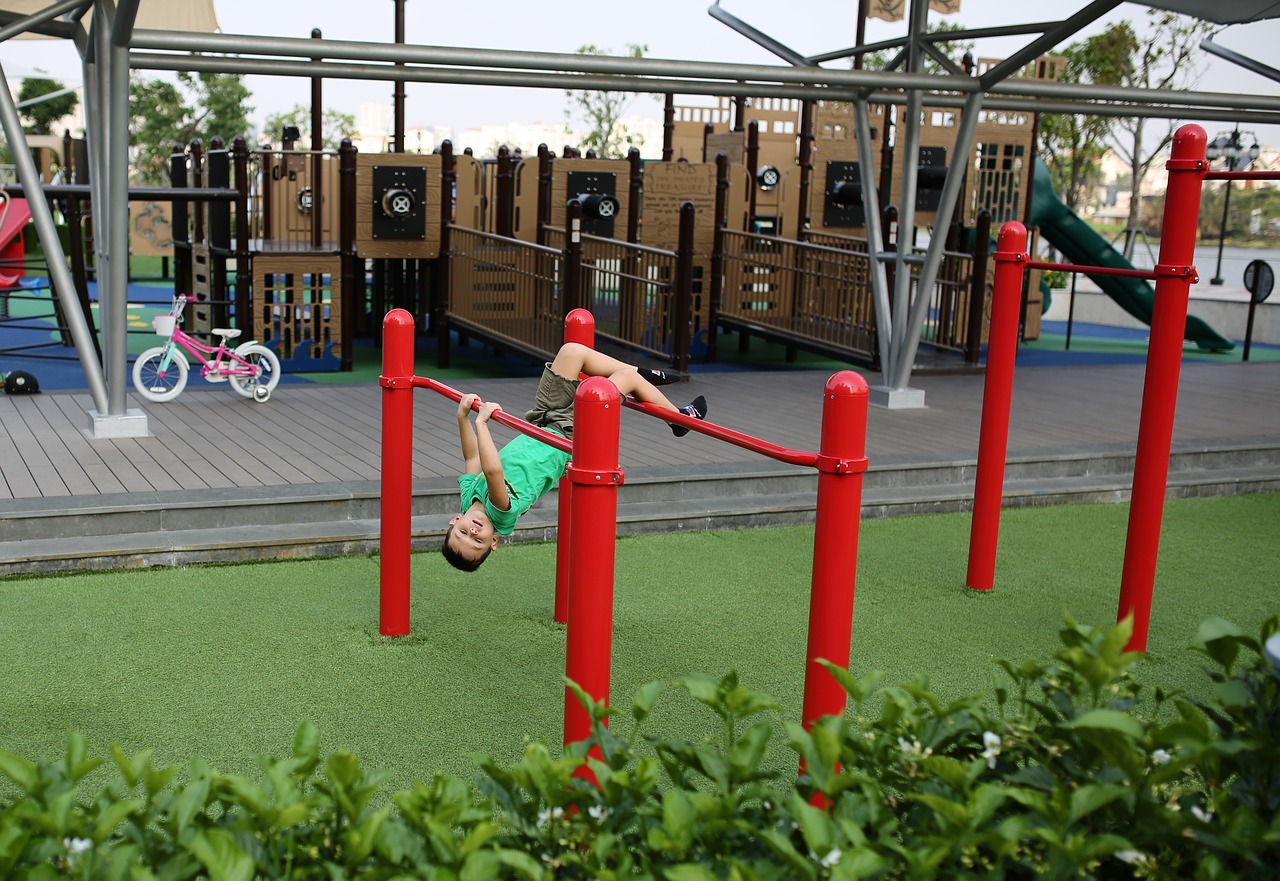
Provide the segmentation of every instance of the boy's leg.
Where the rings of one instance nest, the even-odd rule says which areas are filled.
[[[616,385],[621,393],[634,396],[639,400],[672,410],[679,410],[661,392],[632,365],[578,343],[566,343],[561,347],[551,365],[553,372],[565,378],[576,379],[581,374],[607,377]]]
[[[565,378],[577,379],[580,374],[592,376],[605,376],[625,395],[631,395],[641,401],[649,403],[699,419],[705,419],[707,408],[705,398],[700,396],[684,407],[677,407],[633,366],[577,343],[566,343],[561,348],[551,364],[552,371]],[[679,437],[688,433],[689,429],[683,426],[671,424],[672,433]]]

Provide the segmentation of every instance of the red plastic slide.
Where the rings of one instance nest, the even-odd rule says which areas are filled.
[[[18,286],[24,273],[23,261],[25,254],[24,231],[25,227],[32,217],[27,201],[22,198],[9,198],[3,222],[0,226],[0,289],[8,289]]]

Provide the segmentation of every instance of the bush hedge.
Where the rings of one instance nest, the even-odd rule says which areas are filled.
[[[583,700],[595,724],[595,737],[557,754],[535,742],[512,768],[482,758],[477,784],[442,776],[395,794],[381,791],[384,778],[344,751],[322,756],[315,726],[301,723],[287,759],[262,758],[260,779],[222,774],[198,759],[184,770],[152,767],[149,752],[130,756],[113,747],[106,769],[74,733],[61,761],[31,760],[0,751],[0,772],[13,783],[0,798],[0,877],[111,879],[340,879],[641,878],[686,881],[837,878],[1276,878],[1280,857],[1280,683],[1263,647],[1278,628],[1273,618],[1256,639],[1217,619],[1203,624],[1195,647],[1209,663],[1212,697],[1201,701],[1156,690],[1147,697],[1129,673],[1139,655],[1124,652],[1128,628],[1088,629],[1068,620],[1052,660],[1001,664],[1008,682],[991,693],[946,703],[930,692],[923,678],[901,685],[828,667],[850,696],[850,712],[812,726],[786,725],[788,744],[802,770],[798,776],[761,771],[775,728],[763,714],[777,710],[770,698],[742,686],[733,672],[718,680],[693,675],[674,683],[710,710],[716,724],[699,742],[651,737],[643,726],[665,686],[654,682],[635,694],[629,737],[603,722],[617,711]]]

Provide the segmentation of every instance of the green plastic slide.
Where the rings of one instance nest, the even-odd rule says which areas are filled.
[[[1047,167],[1037,156],[1035,163],[1031,217],[1030,222],[1039,228],[1045,239],[1071,263],[1112,268],[1134,269],[1127,259],[1082,220],[1062,201],[1053,188]],[[1146,324],[1150,325],[1154,304],[1154,288],[1144,279],[1085,273],[1089,278],[1129,314]],[[1203,350],[1226,352],[1234,349],[1234,344],[1216,332],[1201,319],[1188,315],[1183,338],[1193,341]]]

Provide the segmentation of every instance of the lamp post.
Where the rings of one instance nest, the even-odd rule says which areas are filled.
[[[1212,142],[1206,145],[1206,158],[1211,162],[1221,158],[1226,159],[1228,173],[1245,168],[1259,156],[1260,150],[1256,134],[1249,132],[1244,133],[1252,138],[1253,143],[1247,150],[1243,148],[1240,139],[1241,133],[1237,124],[1233,131],[1219,133]],[[1222,260],[1231,191],[1231,180],[1225,180],[1224,201],[1220,229],[1216,269],[1214,276],[1208,282],[1212,285],[1219,286],[1223,284],[1222,271]]]

